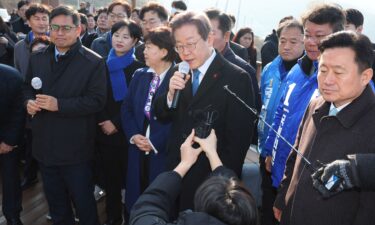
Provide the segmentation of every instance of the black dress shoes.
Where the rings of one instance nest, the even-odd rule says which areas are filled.
[[[28,189],[29,188],[38,182],[38,179],[36,178],[31,179],[27,178],[24,178],[21,183],[21,189],[24,190]]]
[[[11,219],[7,219],[7,225],[23,225],[23,224],[20,219],[21,218],[9,218]]]

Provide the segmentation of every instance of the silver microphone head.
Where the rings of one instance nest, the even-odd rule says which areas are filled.
[[[31,86],[36,90],[40,90],[42,87],[42,82],[40,78],[38,77],[34,77],[31,81]]]
[[[179,67],[178,70],[180,73],[187,74],[189,73],[190,68],[189,64],[185,61],[181,61],[183,62],[179,63]]]

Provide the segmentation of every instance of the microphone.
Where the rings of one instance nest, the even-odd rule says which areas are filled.
[[[42,82],[40,78],[38,77],[34,77],[31,81],[31,86],[33,87],[37,94],[41,94],[42,92]]]
[[[184,79],[186,75],[187,73],[188,75],[190,68],[189,64],[185,61],[182,61],[179,65],[178,71],[184,74]],[[181,90],[176,90],[172,101],[171,108],[172,109],[176,109],[177,107],[181,92]]]

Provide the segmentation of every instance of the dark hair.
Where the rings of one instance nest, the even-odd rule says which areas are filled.
[[[29,8],[25,11],[25,15],[28,21],[33,15],[35,15],[37,13],[47,14],[49,17],[50,13],[50,8],[45,5],[37,3],[33,4],[31,4]]]
[[[162,5],[156,2],[150,2],[141,8],[139,15],[140,19],[143,20],[145,12],[146,13],[151,11],[156,12],[161,21],[167,21],[168,19],[168,13],[165,7]]]
[[[173,1],[171,5],[173,7],[177,9],[179,9],[183,11],[187,10],[187,7],[184,1],[178,0],[174,1]]]
[[[231,19],[232,27],[232,29],[235,24],[236,22],[236,19],[234,15],[232,14],[228,14],[229,18]]]
[[[254,33],[251,28],[247,27],[239,29],[235,36],[233,37],[232,41],[236,43],[240,44],[240,38],[246,34],[249,33],[251,34],[253,40],[249,48],[251,49],[255,49],[254,44],[255,40],[254,37]]]
[[[70,7],[62,5],[60,5],[52,10],[50,16],[50,22],[51,22],[53,18],[62,15],[71,17],[75,26],[79,26],[80,24],[80,17],[78,13]]]
[[[307,20],[318,25],[329,24],[334,32],[340,31],[344,29],[345,19],[345,15],[343,11],[339,6],[330,4],[321,4],[317,5],[309,11],[303,16],[302,17],[302,23],[304,27]]]
[[[374,54],[371,42],[367,36],[360,34],[355,33],[351,31],[342,31],[330,35],[325,38],[321,43],[319,47],[321,54],[327,49],[336,48],[349,48],[353,50],[355,54],[355,62],[357,63],[359,72],[362,72],[367,69],[371,68],[374,60]]]
[[[285,29],[292,28],[296,28],[300,30],[302,35],[303,33],[304,35],[304,29],[302,25],[298,20],[294,19],[290,19],[285,21],[280,24],[276,32],[278,37],[280,38],[281,32]]]
[[[231,30],[232,26],[232,22],[229,16],[226,14],[217,9],[207,9],[209,10],[205,10],[205,14],[207,15],[210,20],[217,20],[219,24],[219,29],[222,31],[223,35]]]
[[[88,26],[88,19],[86,15],[82,13],[79,13],[80,19],[81,24]]]
[[[97,16],[98,16],[103,13],[108,14],[108,9],[106,8],[101,8],[97,10]]]
[[[173,18],[170,24],[170,26],[172,29],[172,34],[174,34],[176,30],[180,28],[185,25],[193,25],[197,28],[198,32],[202,38],[203,40],[207,40],[208,36],[212,29],[210,23],[209,19],[207,17],[204,13],[200,13],[191,11],[187,11],[178,14]]]
[[[33,39],[33,40],[30,44],[30,52],[32,52],[33,47],[36,45],[42,43],[40,44],[50,45],[51,41],[50,43],[50,38],[48,36],[44,35],[37,37]]]
[[[126,1],[118,0],[117,1],[113,1],[108,7],[108,13],[111,13],[113,11],[114,7],[119,5],[123,7],[126,14],[128,18],[130,18],[131,12],[131,6]]]
[[[168,53],[167,54],[162,60],[170,62],[173,62],[176,58],[176,52],[174,49],[174,41],[172,37],[171,30],[169,27],[163,26],[151,30],[144,39],[146,44],[151,43],[159,47],[159,49],[166,49]]]
[[[87,18],[91,17],[95,18],[96,17],[92,14],[90,13],[86,15]]]
[[[233,177],[229,178],[224,176],[212,176],[204,182],[202,184],[197,190],[194,199],[195,211],[200,212],[204,212],[212,216],[229,225],[256,225],[257,221],[257,210],[255,201],[248,189],[237,179]]]
[[[27,1],[21,0],[23,1],[19,1],[17,4],[17,9],[19,9],[25,5],[29,5],[30,4],[29,1]]]
[[[364,17],[362,13],[359,10],[351,8],[350,9],[346,9],[345,12],[346,16],[346,20],[347,24],[353,24],[356,28],[363,25],[364,21]]]
[[[0,17],[0,33],[10,33],[11,31],[9,27],[5,22],[1,16]]]
[[[118,22],[117,22],[112,26],[111,31],[111,35],[113,36],[115,32],[125,27],[127,27],[130,35],[132,38],[137,39],[137,43],[140,39],[142,34],[142,30],[140,26],[132,20],[122,20]]]
[[[136,12],[139,17],[140,12],[140,8],[133,8],[132,10],[132,14],[134,12]]]
[[[294,19],[294,17],[290,15],[288,16],[286,16],[281,19],[280,18],[279,25],[286,21],[293,19]]]

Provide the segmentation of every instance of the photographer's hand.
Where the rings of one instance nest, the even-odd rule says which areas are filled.
[[[207,157],[209,160],[211,168],[212,171],[216,169],[217,167],[222,166],[222,163],[217,153],[217,140],[216,136],[215,131],[216,130],[212,129],[210,134],[207,138],[203,139],[199,138],[195,136],[194,139],[194,141],[198,143],[205,153]]]
[[[0,37],[0,44],[7,45],[9,41],[4,37]]]
[[[181,161],[178,165],[174,170],[176,172],[182,177],[184,177],[187,172],[193,166],[202,150],[202,148],[200,147],[196,149],[192,147],[192,146],[194,142],[193,140],[194,136],[194,131],[193,129],[190,135],[189,135],[185,141],[181,146]]]

